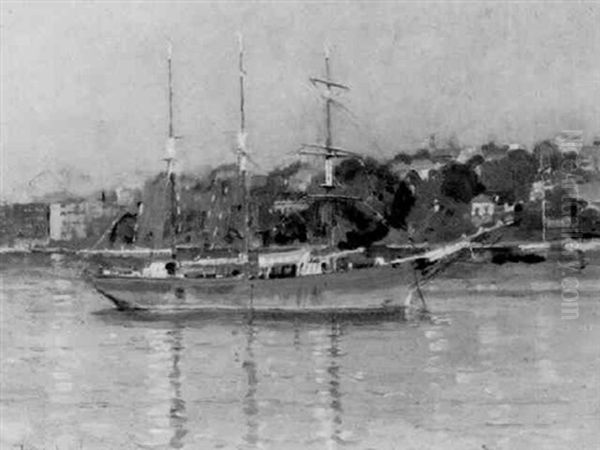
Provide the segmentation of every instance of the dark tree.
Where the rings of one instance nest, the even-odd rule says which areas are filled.
[[[405,229],[407,224],[406,220],[416,202],[416,198],[405,182],[400,182],[396,191],[391,206],[387,215],[387,220],[391,227],[401,229]]]
[[[511,203],[515,201],[527,201],[528,199],[532,184],[535,181],[538,170],[538,165],[534,156],[523,150],[517,150],[498,160],[488,161],[481,166],[481,180],[487,192],[497,195]]]
[[[431,159],[431,155],[428,149],[419,149],[415,154],[413,158],[414,159]]]
[[[514,196],[517,201],[524,201],[528,200],[532,184],[535,180],[538,170],[538,163],[535,157],[524,150],[519,150],[508,153],[508,164],[511,175],[511,180],[513,185],[513,189]]]
[[[353,181],[357,176],[366,174],[368,170],[365,162],[357,158],[347,158],[337,165],[335,171],[336,178],[342,183],[348,183]],[[369,165],[372,166],[372,163]]]
[[[350,202],[339,206],[338,210],[341,216],[352,225],[352,228],[346,232],[346,240],[339,243],[340,249],[351,249],[363,246],[368,246],[377,241],[385,237],[388,232],[388,227],[377,217],[373,215],[371,211],[363,209],[359,203]]]
[[[396,154],[391,161],[393,163],[401,162],[407,164],[407,165],[411,164],[412,160],[412,156],[402,152],[401,152],[397,154]]]
[[[556,144],[549,140],[545,140],[535,144],[533,151],[533,155],[538,162],[541,170],[548,169],[553,171],[557,171],[561,168],[562,156],[560,150]]]
[[[600,213],[594,209],[589,208],[582,211],[579,217],[578,227],[581,234],[583,238],[596,238],[600,237]]]
[[[482,154],[486,160],[497,157],[503,157],[506,153],[508,149],[508,146],[502,146],[498,145],[493,141],[488,142],[488,143],[481,146]]]
[[[458,202],[469,203],[473,197],[484,191],[484,186],[479,182],[477,174],[468,165],[457,163],[451,163],[443,168],[442,172],[443,178],[441,189],[441,193],[445,196]]]
[[[483,156],[479,154],[477,154],[468,159],[467,163],[466,161],[466,165],[473,169],[481,165],[485,162],[485,160]]]

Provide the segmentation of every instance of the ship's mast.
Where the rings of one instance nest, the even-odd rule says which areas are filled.
[[[322,185],[326,192],[326,197],[329,197],[331,192],[334,188],[333,165],[333,160],[336,158],[346,157],[353,154],[352,153],[337,147],[333,147],[332,122],[332,111],[334,89],[346,90],[350,88],[331,79],[330,54],[327,45],[324,52],[325,66],[325,78],[310,77],[310,81],[314,86],[321,85],[325,87],[324,100],[325,98],[325,145],[310,144],[302,146],[313,150],[301,150],[300,154],[316,155],[324,158],[325,179]],[[334,212],[333,203],[328,203],[328,242],[331,247],[335,245],[334,228]]]
[[[169,40],[167,50],[168,86],[168,135],[166,145],[166,154],[164,159],[167,165],[167,181],[169,185],[170,228],[171,250],[172,255],[176,255],[176,243],[178,206],[175,182],[174,164],[175,160],[175,142],[177,138],[174,134],[173,117],[173,102],[172,46]]]
[[[240,128],[238,138],[237,158],[242,199],[243,217],[243,254],[248,256],[250,238],[249,219],[248,192],[247,185],[247,160],[248,158],[246,146],[246,138],[245,97],[244,85],[245,80],[243,36],[239,33],[238,37],[239,43],[239,75],[240,97]]]

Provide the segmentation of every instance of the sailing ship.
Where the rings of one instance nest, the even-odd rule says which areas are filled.
[[[206,258],[183,261],[177,259],[174,240],[171,259],[152,262],[139,271],[120,271],[116,269],[103,269],[88,275],[88,279],[99,293],[111,300],[118,309],[127,310],[231,312],[247,312],[272,315],[287,314],[301,315],[312,314],[381,314],[390,317],[403,314],[416,294],[424,302],[420,287],[469,250],[469,238],[424,253],[386,262],[378,259],[366,259],[364,248],[341,251],[335,247],[333,207],[329,207],[328,246],[307,246],[285,251],[266,252],[251,248],[249,219],[247,177],[246,118],[244,105],[244,84],[246,73],[244,66],[244,50],[240,36],[239,69],[240,105],[240,125],[237,152],[237,165],[241,182],[243,206],[243,249],[237,256],[214,259]],[[322,186],[325,193],[313,197],[326,206],[336,201],[333,160],[356,154],[334,146],[331,129],[331,112],[334,91],[348,91],[348,87],[333,80],[330,73],[330,56],[325,51],[325,76],[310,78],[312,83],[325,89],[325,125],[326,135],[324,145],[316,144],[303,145],[301,153],[320,157],[324,160],[325,177]],[[167,159],[170,186],[175,186],[175,176],[172,170],[172,159]],[[174,232],[176,224],[174,219],[171,223]],[[174,201],[176,195],[173,188],[172,195]],[[173,138],[171,128],[169,138]]]

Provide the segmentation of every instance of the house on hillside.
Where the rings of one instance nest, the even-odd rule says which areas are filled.
[[[600,137],[594,140],[593,145],[583,146],[580,155],[580,160],[579,164],[581,168],[587,171],[599,173],[600,171]]]
[[[495,161],[503,158],[508,155],[509,146],[503,145],[497,145],[493,142],[486,144],[482,145],[481,150],[482,154],[486,161]]]
[[[391,163],[390,170],[393,173],[403,180],[412,169],[411,170],[411,165],[403,161],[396,161]]]
[[[411,162],[411,169],[415,171],[419,176],[421,180],[428,180],[430,175],[431,170],[437,170],[443,166],[440,162],[435,162],[430,159],[423,158],[419,158],[415,159]]]
[[[583,131],[579,130],[564,130],[555,137],[554,142],[557,146],[560,152],[564,154],[573,152],[579,154],[583,147]]]
[[[511,152],[523,150],[524,151],[528,151],[526,146],[524,144],[516,143],[512,143],[508,146],[507,153],[509,153]]]
[[[461,148],[449,147],[447,148],[436,148],[434,151],[430,152],[430,157],[433,162],[438,163],[442,165],[457,160],[461,152]]]
[[[432,170],[438,170],[442,167],[441,163],[432,161],[431,159],[419,157],[412,160],[410,164],[400,161],[392,163],[391,172],[398,176],[400,179],[405,180],[411,173],[415,173],[419,176],[420,180],[428,180]]]
[[[459,156],[457,158],[457,162],[464,164],[472,158],[477,155],[479,155],[483,156],[481,150],[480,150],[475,147],[467,147],[463,149],[460,152]]]
[[[544,200],[546,191],[550,191],[554,188],[553,184],[547,181],[540,180],[533,182],[531,187],[529,200],[533,202],[533,201]]]
[[[496,205],[493,199],[489,196],[485,194],[480,194],[471,200],[471,220],[474,226],[478,227],[482,225],[493,223],[496,210]]]

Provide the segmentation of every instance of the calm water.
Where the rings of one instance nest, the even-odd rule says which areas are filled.
[[[1,449],[135,449],[140,448],[397,449],[599,449],[600,435],[596,427],[600,418],[600,302],[593,286],[600,287],[597,267],[589,270],[578,299],[579,319],[561,320],[561,292],[521,296],[477,294],[450,288],[452,282],[441,280],[427,295],[433,317],[402,322],[359,323],[248,322],[240,318],[153,320],[119,313],[77,278],[77,262],[28,260],[3,265],[1,311]],[[468,271],[483,285],[488,282],[483,274],[477,279],[477,264],[456,268],[455,275]],[[499,267],[495,279],[503,279]]]

